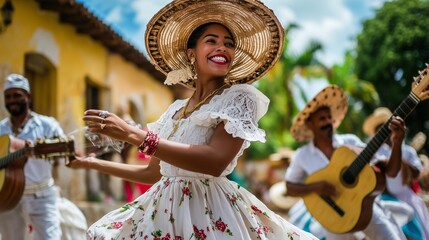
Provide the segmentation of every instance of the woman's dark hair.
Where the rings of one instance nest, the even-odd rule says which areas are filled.
[[[191,48],[195,48],[197,41],[202,35],[205,31],[210,25],[217,24],[222,26],[226,29],[232,38],[233,36],[231,32],[227,27],[222,24],[215,22],[210,22],[201,25],[194,30],[191,34],[187,42],[187,49]],[[234,42],[234,39],[233,40]]]

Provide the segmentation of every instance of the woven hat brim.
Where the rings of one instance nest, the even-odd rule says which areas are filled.
[[[376,132],[376,128],[382,124],[383,124],[392,116],[392,112],[387,108],[383,107],[381,107],[374,110],[373,114],[372,114],[366,118],[363,125],[363,129],[364,133],[368,136],[373,136]]]
[[[272,185],[269,190],[269,196],[272,203],[277,207],[281,209],[288,210],[301,198],[285,195],[287,191],[285,181],[281,181]]]
[[[297,116],[291,128],[291,132],[292,136],[295,140],[299,142],[308,141],[312,140],[314,136],[311,130],[306,126],[306,122],[308,118],[311,114],[322,106],[326,106],[330,108],[333,121],[333,128],[336,129],[338,128],[346,114],[348,107],[348,101],[347,97],[344,92],[340,87],[334,85],[330,85],[325,88],[318,93],[313,99],[309,101],[303,109]]]
[[[165,74],[173,70],[185,69],[187,65],[186,46],[189,36],[200,25],[211,22],[219,23],[227,27],[231,32],[235,41],[236,47],[235,59],[228,77],[232,83],[251,83],[262,77],[278,60],[282,52],[284,37],[284,30],[272,11],[259,1],[251,0],[240,1],[232,0],[180,0],[172,2],[159,11],[148,23],[145,36],[146,47],[150,60],[158,70]],[[194,81],[188,78],[187,86],[194,87]]]

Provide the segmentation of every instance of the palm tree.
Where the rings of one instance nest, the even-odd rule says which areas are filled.
[[[380,99],[374,85],[370,82],[358,78],[355,72],[355,64],[353,55],[350,51],[345,54],[345,59],[342,65],[334,65],[328,79],[331,84],[335,84],[343,88],[348,96],[349,102],[349,110],[338,131],[343,132],[352,132],[362,138],[365,137],[362,130],[362,125],[364,120],[369,113],[380,104]]]
[[[263,79],[255,84],[257,88],[270,98],[270,105],[267,114],[261,119],[260,124],[261,128],[267,132],[267,143],[262,144],[256,143],[251,145],[248,157],[253,158],[263,158],[274,152],[276,152],[278,148],[286,146],[292,147],[295,143],[292,138],[289,131],[292,124],[293,118],[299,111],[294,95],[298,95],[306,101],[306,89],[303,89],[299,83],[294,82],[297,76],[301,76],[310,82],[312,78],[318,79],[321,77],[326,78],[328,70],[316,59],[315,54],[322,49],[322,45],[317,42],[313,42],[304,50],[302,54],[296,55],[288,53],[289,41],[289,32],[298,27],[296,24],[290,24],[285,30],[284,47],[283,52],[278,62]]]
[[[315,89],[320,91],[320,82],[324,87],[327,83],[338,85],[344,89],[349,98],[349,112],[340,127],[339,132],[352,132],[357,134],[358,136],[363,137],[361,126],[368,112],[376,106],[379,102],[379,97],[373,85],[366,81],[358,79],[354,72],[354,58],[350,52],[346,52],[344,64],[339,65],[335,65],[330,69],[317,60],[315,54],[323,48],[320,43],[313,41],[309,45],[301,54],[293,55],[288,52],[289,40],[288,32],[299,27],[295,24],[291,24],[285,30],[284,47],[283,52],[278,62],[262,80],[255,83],[256,87],[270,98],[270,105],[267,114],[260,120],[260,127],[266,131],[267,135],[267,142],[263,144],[259,143],[252,144],[248,153],[248,158],[265,158],[270,154],[276,152],[279,148],[287,146],[294,149],[301,143],[296,143],[291,136],[289,131],[295,117],[306,103],[316,94]],[[307,87],[319,84],[319,88]]]

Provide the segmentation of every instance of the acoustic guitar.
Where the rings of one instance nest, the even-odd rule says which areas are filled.
[[[74,141],[69,138],[58,138],[41,140],[37,141],[33,147],[28,146],[11,153],[9,152],[11,141],[9,135],[1,135],[0,138],[0,212],[6,211],[11,209],[17,205],[23,194],[25,186],[24,166],[28,156],[34,156],[41,159],[45,159],[49,160],[66,157],[70,157],[75,155],[74,146]]]
[[[344,233],[362,230],[366,228],[370,221],[372,216],[372,208],[375,197],[383,191],[385,186],[385,175],[378,169],[369,165],[371,158],[390,135],[390,131],[388,128],[388,120],[378,131],[363,150],[359,154],[347,147],[342,146],[336,149],[332,157],[328,166],[314,173],[307,178],[305,183],[308,184],[320,181],[327,181],[335,186],[337,190],[337,196],[331,197],[314,193],[309,194],[303,197],[304,202],[308,210],[314,218],[319,221],[321,225],[331,232],[336,233]],[[407,97],[394,112],[393,115],[398,116],[405,119],[421,101],[429,98],[429,65],[426,63],[426,67],[423,71],[419,71],[419,76],[414,78],[411,92]]]

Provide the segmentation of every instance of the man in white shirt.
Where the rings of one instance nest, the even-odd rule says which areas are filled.
[[[50,240],[57,240],[61,238],[60,218],[56,194],[57,194],[52,176],[52,164],[46,160],[29,157],[24,166],[25,183],[25,187],[23,195],[17,206],[12,209],[4,211],[0,213],[0,234],[3,239],[28,239],[31,234],[31,239]],[[6,77],[3,90],[6,110],[10,113],[10,117],[3,119],[0,123],[0,135],[9,135],[27,141],[34,142],[38,139],[57,137],[64,135],[63,131],[58,123],[54,118],[38,114],[30,110],[30,102],[31,96],[29,82],[25,77],[17,74],[12,74]]]
[[[291,129],[292,136],[299,142],[307,141],[308,143],[296,150],[285,176],[288,194],[292,196],[304,196],[311,193],[316,193],[324,196],[333,197],[337,195],[337,190],[332,183],[325,181],[319,181],[306,184],[305,179],[317,171],[327,167],[335,150],[340,146],[347,146],[360,149],[366,145],[354,135],[350,134],[339,135],[334,133],[346,114],[348,106],[348,101],[346,95],[338,86],[330,85],[321,91],[311,100],[307,104],[297,117]],[[362,231],[371,239],[407,239],[395,221],[376,200],[373,205],[371,220],[367,227]],[[385,166],[385,173],[390,176],[396,176],[400,167],[400,160],[401,152],[399,147],[401,144],[404,136],[405,128],[403,120],[398,117],[393,117],[389,126],[391,133],[391,138],[394,145],[393,153]],[[353,234],[337,234],[326,231],[326,239],[353,239]]]
[[[397,177],[386,177],[386,192],[383,196],[383,198],[389,198],[389,195],[393,196],[400,200],[402,204],[407,204],[413,208],[415,217],[417,218],[419,224],[416,229],[407,230],[412,234],[418,234],[417,231],[424,236],[419,236],[420,238],[429,240],[429,212],[423,200],[415,193],[411,187],[414,182],[418,177],[423,168],[422,162],[420,160],[415,149],[408,145],[402,143],[402,165]],[[370,137],[373,137],[380,128],[390,117],[393,113],[387,108],[381,107],[374,110],[372,114],[366,118],[363,127],[365,134]],[[388,138],[385,143],[383,143],[377,153],[378,154],[388,156],[391,154],[392,148],[391,150],[392,142]]]

